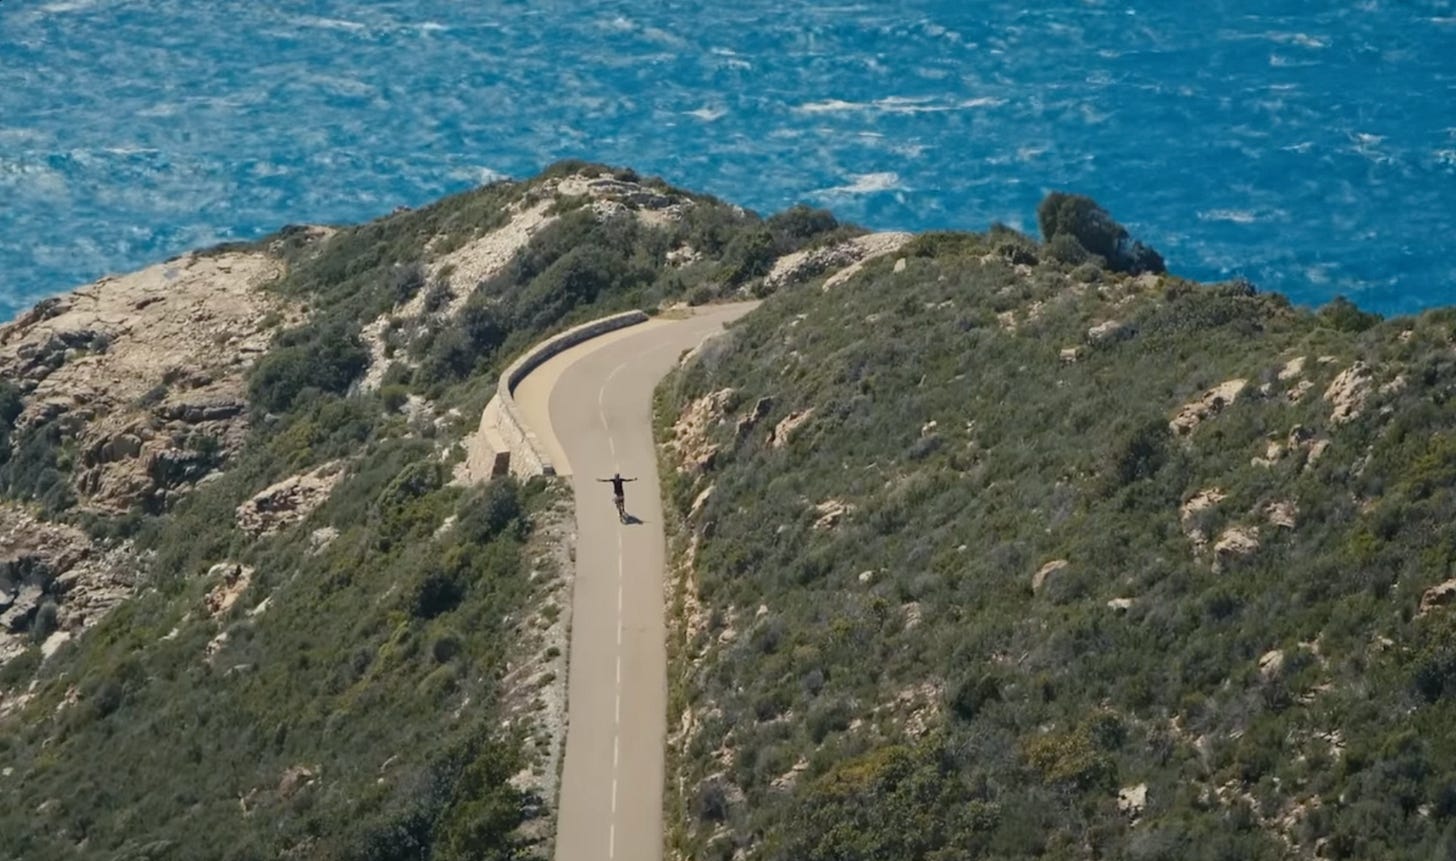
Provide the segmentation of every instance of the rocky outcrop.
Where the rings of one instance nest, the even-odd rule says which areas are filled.
[[[1427,589],[1422,594],[1419,605],[1419,615],[1423,616],[1440,607],[1449,606],[1456,602],[1456,579],[1450,579]]]
[[[1108,320],[1091,327],[1087,330],[1086,336],[1089,343],[1096,345],[1111,343],[1123,339],[1130,333],[1130,329],[1123,323],[1117,320]]]
[[[674,425],[669,439],[665,444],[674,454],[680,471],[694,471],[699,472],[710,469],[720,450],[710,439],[712,429],[724,420],[727,412],[737,398],[737,392],[729,387],[711,393],[687,405]]]
[[[1169,423],[1170,430],[1177,436],[1187,436],[1192,434],[1200,424],[1234,403],[1247,386],[1247,379],[1232,379],[1224,382],[1208,390],[1198,399],[1183,406]]]
[[[831,272],[823,286],[825,290],[832,289],[855,275],[871,260],[896,252],[913,238],[913,234],[897,232],[885,232],[865,235],[834,245],[794,252],[778,259],[765,279],[766,286],[775,289],[802,282]]]
[[[13,382],[24,394],[24,409],[17,422],[18,435],[49,425],[78,453],[71,480],[83,509],[122,513],[140,503],[156,508],[213,470],[240,446],[247,426],[244,375],[256,357],[266,350],[275,328],[300,316],[260,287],[282,274],[282,264],[266,253],[189,254],[126,276],[108,277],[66,295],[45,300],[10,324],[0,326],[0,378]]]
[[[1269,503],[1264,507],[1264,512],[1269,524],[1275,527],[1287,529],[1295,529],[1297,522],[1298,507],[1292,500],[1282,500]]]
[[[817,518],[813,524],[813,528],[817,530],[831,530],[838,526],[845,516],[855,511],[855,506],[838,499],[828,499],[813,506],[813,510]]]
[[[1349,368],[1338,374],[1324,393],[1324,400],[1332,405],[1330,420],[1336,426],[1353,421],[1361,415],[1372,390],[1373,375],[1369,367],[1363,362],[1356,362]]]
[[[443,287],[443,301],[436,307],[428,289],[417,292],[411,299],[367,324],[360,335],[371,354],[370,365],[360,385],[367,391],[378,387],[392,359],[386,355],[386,335],[392,327],[422,333],[426,324],[456,317],[478,286],[501,274],[533,237],[559,219],[563,200],[585,199],[599,221],[628,215],[649,226],[664,226],[678,220],[694,203],[689,197],[641,183],[604,176],[592,177],[578,174],[544,181],[525,190],[520,198],[505,206],[506,223],[446,253],[434,253],[426,266],[426,279]],[[395,361],[409,362],[404,356],[394,356]]]
[[[1179,518],[1184,534],[1189,538],[1195,550],[1200,550],[1207,545],[1209,537],[1202,518],[1203,512],[1209,511],[1227,496],[1217,487],[1201,490],[1184,503],[1179,510]]]
[[[139,564],[128,544],[109,549],[96,545],[86,534],[71,526],[40,521],[19,505],[0,503],[0,665],[10,660],[34,641],[73,636],[90,627],[131,593]]]
[[[1251,555],[1260,548],[1259,531],[1257,527],[1235,525],[1225,530],[1214,545],[1214,570],[1218,572],[1232,562]]]
[[[338,461],[332,461],[305,473],[288,477],[262,490],[236,509],[238,528],[255,537],[272,533],[302,521],[328,498],[335,485],[343,476],[343,464]]]
[[[209,617],[216,618],[226,613],[247,590],[251,584],[254,571],[253,567],[225,561],[212,566],[207,573],[207,579],[215,583],[204,598],[204,604]]]
[[[791,413],[779,422],[769,435],[769,445],[773,448],[783,448],[787,446],[792,436],[811,419],[815,412],[815,408],[811,407],[807,409]]]
[[[1118,793],[1117,804],[1118,810],[1133,819],[1139,818],[1146,808],[1148,788],[1145,782],[1137,785],[1121,788]]]

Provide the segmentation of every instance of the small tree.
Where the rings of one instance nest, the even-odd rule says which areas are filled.
[[[1069,236],[1088,252],[1105,259],[1112,270],[1136,274],[1144,272],[1161,273],[1166,270],[1163,258],[1153,249],[1131,239],[1126,229],[1112,218],[1109,213],[1088,196],[1051,191],[1038,206],[1038,222],[1044,241],[1054,248],[1059,236]]]

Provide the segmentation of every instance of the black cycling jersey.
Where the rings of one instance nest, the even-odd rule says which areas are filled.
[[[624,496],[624,485],[627,479],[622,478],[619,476],[606,480],[610,481],[613,487],[613,493],[617,496]]]

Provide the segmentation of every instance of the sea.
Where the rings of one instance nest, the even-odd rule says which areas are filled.
[[[1036,203],[1053,189],[1090,194],[1182,275],[1209,281],[1240,277],[1311,307],[1341,295],[1385,315],[1456,303],[1456,2],[1449,0],[1118,2],[690,0],[0,0],[0,320],[47,296],[110,273],[128,271],[202,245],[261,236],[287,223],[356,223],[500,177],[526,178],[557,159],[578,158],[625,166],[768,214],[802,201],[873,229],[984,229],[996,221],[1034,232]]]

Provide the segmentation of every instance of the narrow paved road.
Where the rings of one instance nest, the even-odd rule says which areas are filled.
[[[578,536],[568,688],[568,730],[561,787],[556,857],[560,861],[652,861],[661,857],[666,707],[666,680],[663,577],[665,545],[651,421],[651,397],[656,384],[674,366],[683,350],[692,348],[753,307],[750,303],[708,308],[687,320],[656,320],[594,340],[557,356],[523,380],[515,392],[526,418],[555,457],[558,473],[571,475],[576,495]],[[619,524],[608,485],[595,481],[617,471],[640,480],[627,486],[627,509],[635,522]]]

